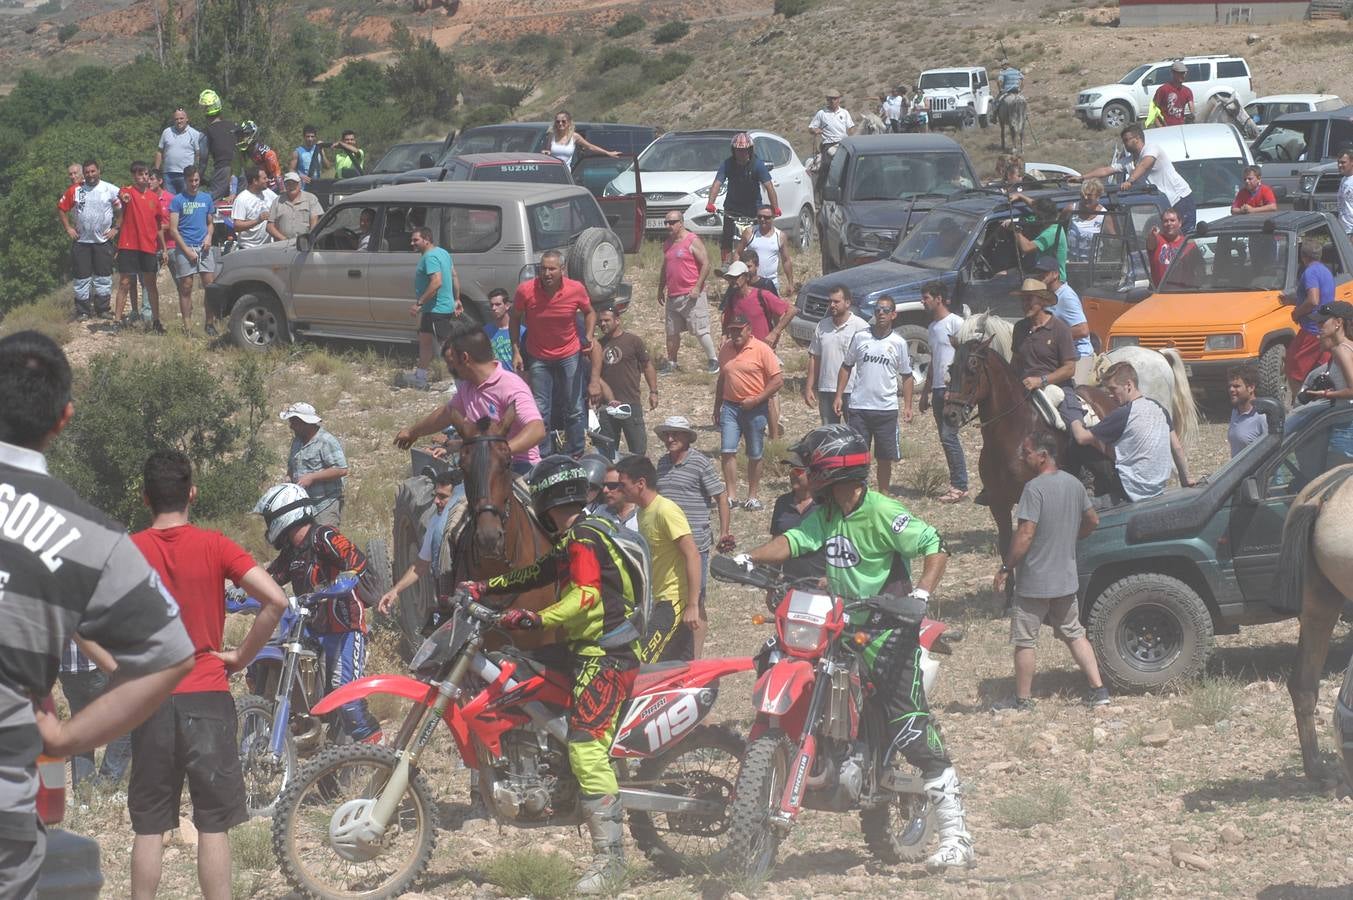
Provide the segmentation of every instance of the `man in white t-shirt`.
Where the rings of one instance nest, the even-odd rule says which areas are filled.
[[[74,241],[71,256],[73,273],[74,307],[77,319],[88,318],[96,314],[106,316],[110,313],[115,244],[121,225],[122,207],[117,186],[100,179],[100,165],[96,160],[88,159],[80,166],[71,166],[72,173],[78,172],[83,176],[78,182],[75,178],[57,203],[58,216],[68,235]]]
[[[845,420],[834,411],[834,400],[837,389],[837,373],[843,362],[851,340],[855,334],[868,328],[868,323],[853,312],[853,300],[848,288],[839,286],[830,290],[827,315],[818,322],[808,348],[809,364],[802,397],[809,408],[817,407],[823,424],[836,424]],[[847,386],[843,406],[849,408],[852,380]]]
[[[1196,203],[1188,183],[1177,171],[1161,147],[1154,143],[1147,143],[1141,125],[1133,124],[1122,129],[1120,135],[1128,156],[1118,164],[1100,167],[1068,180],[1073,182],[1095,177],[1106,177],[1118,174],[1126,175],[1120,186],[1120,190],[1129,190],[1135,183],[1143,181],[1155,187],[1166,196],[1168,202],[1179,214],[1184,234],[1192,233],[1196,224]]]
[[[854,375],[855,385],[852,391],[847,423],[864,437],[867,446],[872,444],[878,471],[878,490],[890,494],[892,464],[900,459],[900,432],[898,419],[899,389],[903,397],[902,416],[907,423],[911,422],[914,380],[906,341],[894,331],[896,308],[892,297],[884,295],[877,299],[872,328],[855,333],[837,377],[834,410],[838,415],[844,414],[843,396],[847,383]]]
[[[931,281],[922,287],[922,304],[932,317],[928,327],[928,342],[931,355],[920,397],[920,411],[924,413],[928,405],[933,405],[935,421],[949,472],[949,490],[939,498],[941,502],[954,503],[968,496],[968,476],[964,454],[957,431],[945,421],[943,416],[950,367],[955,356],[956,344],[963,320],[949,309],[948,288],[940,281]]]
[[[1353,146],[1342,150],[1337,159],[1338,172],[1342,176],[1338,192],[1337,214],[1342,228],[1349,236],[1353,238]]]
[[[267,175],[260,166],[252,166],[245,170],[246,188],[237,195],[232,206],[232,219],[234,223],[236,242],[241,250],[261,246],[270,239],[266,227],[273,202],[277,199],[277,195],[267,187]]]
[[[819,140],[818,179],[818,188],[823,184],[837,145],[848,136],[855,132],[856,125],[849,111],[842,106],[842,96],[840,90],[830,89],[826,92],[826,106],[815,113],[810,122],[809,129]]]

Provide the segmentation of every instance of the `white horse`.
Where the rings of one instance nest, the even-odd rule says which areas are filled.
[[[859,117],[858,130],[858,134],[865,135],[881,134],[886,133],[887,129],[886,124],[880,116],[872,113],[862,113]]]
[[[1170,412],[1173,428],[1183,444],[1188,445],[1198,432],[1198,412],[1188,384],[1183,361],[1174,348],[1158,350],[1139,347],[1122,347],[1096,357],[1092,370],[1096,383],[1110,366],[1121,361],[1132,364],[1138,375],[1139,389],[1143,395],[1155,401]],[[955,341],[958,345],[968,340],[992,338],[992,347],[1008,362],[1012,357],[1013,325],[1007,320],[988,311],[966,318]]]

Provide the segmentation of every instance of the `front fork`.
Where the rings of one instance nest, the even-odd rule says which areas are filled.
[[[781,799],[779,812],[772,819],[772,825],[782,831],[787,830],[801,810],[804,791],[816,758],[816,734],[821,716],[831,689],[831,663],[829,657],[824,656],[819,662],[807,713],[804,718],[802,738],[788,770],[785,789]]]
[[[270,739],[270,750],[275,760],[281,760],[284,756],[287,736],[290,729],[290,715],[292,687],[295,681],[295,674],[301,647],[299,640],[286,644],[282,668],[277,687],[273,727]]]

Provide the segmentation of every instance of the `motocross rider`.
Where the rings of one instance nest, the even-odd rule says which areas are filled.
[[[314,523],[315,508],[304,487],[284,482],[267,489],[252,511],[263,516],[268,541],[280,554],[266,569],[278,584],[290,584],[296,594],[310,593],[345,576],[360,576],[366,569],[367,557],[333,527]],[[326,599],[314,606],[316,613],[306,624],[323,649],[326,680],[330,691],[363,676],[367,651],[367,627],[364,603],[356,591]],[[384,738],[379,721],[369,712],[365,699],[341,705],[339,712],[343,729],[358,743],[380,744]]]
[[[859,433],[844,423],[817,427],[789,452],[806,468],[817,506],[798,526],[737,558],[739,562],[778,564],[825,548],[829,590],[848,599],[866,599],[888,592],[926,601],[944,571],[948,556],[937,530],[916,518],[898,501],[868,488],[869,447]],[[973,859],[972,839],[966,827],[958,777],[944,747],[935,718],[928,707],[922,682],[918,625],[900,625],[873,612],[853,613],[852,626],[863,627],[870,639],[861,652],[877,692],[874,696],[894,733],[888,752],[887,764],[893,763],[898,752],[921,771],[937,822],[941,843],[925,865],[932,870],[971,866]],[[908,569],[908,560],[921,557],[923,569],[913,588]]]
[[[277,154],[262,140],[259,126],[252,120],[246,120],[235,129],[236,145],[246,166],[253,164],[263,168],[269,187],[280,195],[284,190],[281,167]]]
[[[459,586],[476,598],[515,595],[554,583],[558,600],[540,611],[517,608],[507,609],[499,624],[508,630],[562,629],[574,666],[573,706],[570,712],[568,756],[582,795],[582,804],[595,856],[574,891],[584,895],[617,891],[625,871],[622,838],[622,811],[616,776],[608,758],[620,707],[629,695],[639,663],[638,648],[639,632],[633,624],[637,585],[625,560],[607,533],[615,525],[605,518],[584,516],[589,487],[586,470],[568,455],[551,455],[535,465],[527,480],[537,517],[555,539],[551,552],[531,564],[483,582],[467,582]]]

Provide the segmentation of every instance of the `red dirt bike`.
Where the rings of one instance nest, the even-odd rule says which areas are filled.
[[[406,891],[428,866],[439,824],[438,804],[429,785],[466,777],[458,797],[474,793],[497,823],[527,828],[581,823],[579,787],[568,762],[567,723],[573,681],[566,665],[547,665],[540,650],[529,654],[510,645],[486,651],[485,640],[502,616],[460,591],[450,599],[450,616],[425,640],[409,665],[414,677],[388,674],[357,679],[327,695],[313,710],[318,717],[356,699],[388,694],[414,702],[390,746],[351,745],[328,748],[303,768],[278,801],[273,828],[273,849],[286,877],[296,889],[312,897],[392,898]],[[727,728],[699,724],[715,703],[721,676],[752,669],[751,657],[664,663],[641,667],[610,750],[634,840],[656,866],[671,874],[708,871],[727,833],[733,782],[746,742]],[[477,772],[477,789],[460,763],[419,762],[440,721],[448,727],[462,763]]]
[[[805,808],[842,812],[859,809],[865,841],[875,857],[888,864],[923,861],[935,830],[922,778],[884,765],[890,737],[875,710],[863,702],[874,689],[860,654],[865,633],[846,635],[848,613],[875,610],[900,622],[920,623],[922,681],[929,692],[939,669],[934,654],[951,654],[945,624],[923,617],[923,608],[887,595],[851,603],[817,588],[818,578],[792,580],[767,567],[745,568],[728,556],[711,559],[711,577],[764,590],[777,627],[777,642],[757,661],[764,664],[752,695],[756,718],[735,787],[728,844],[719,861],[721,867],[760,881],[772,870],[780,842]]]

